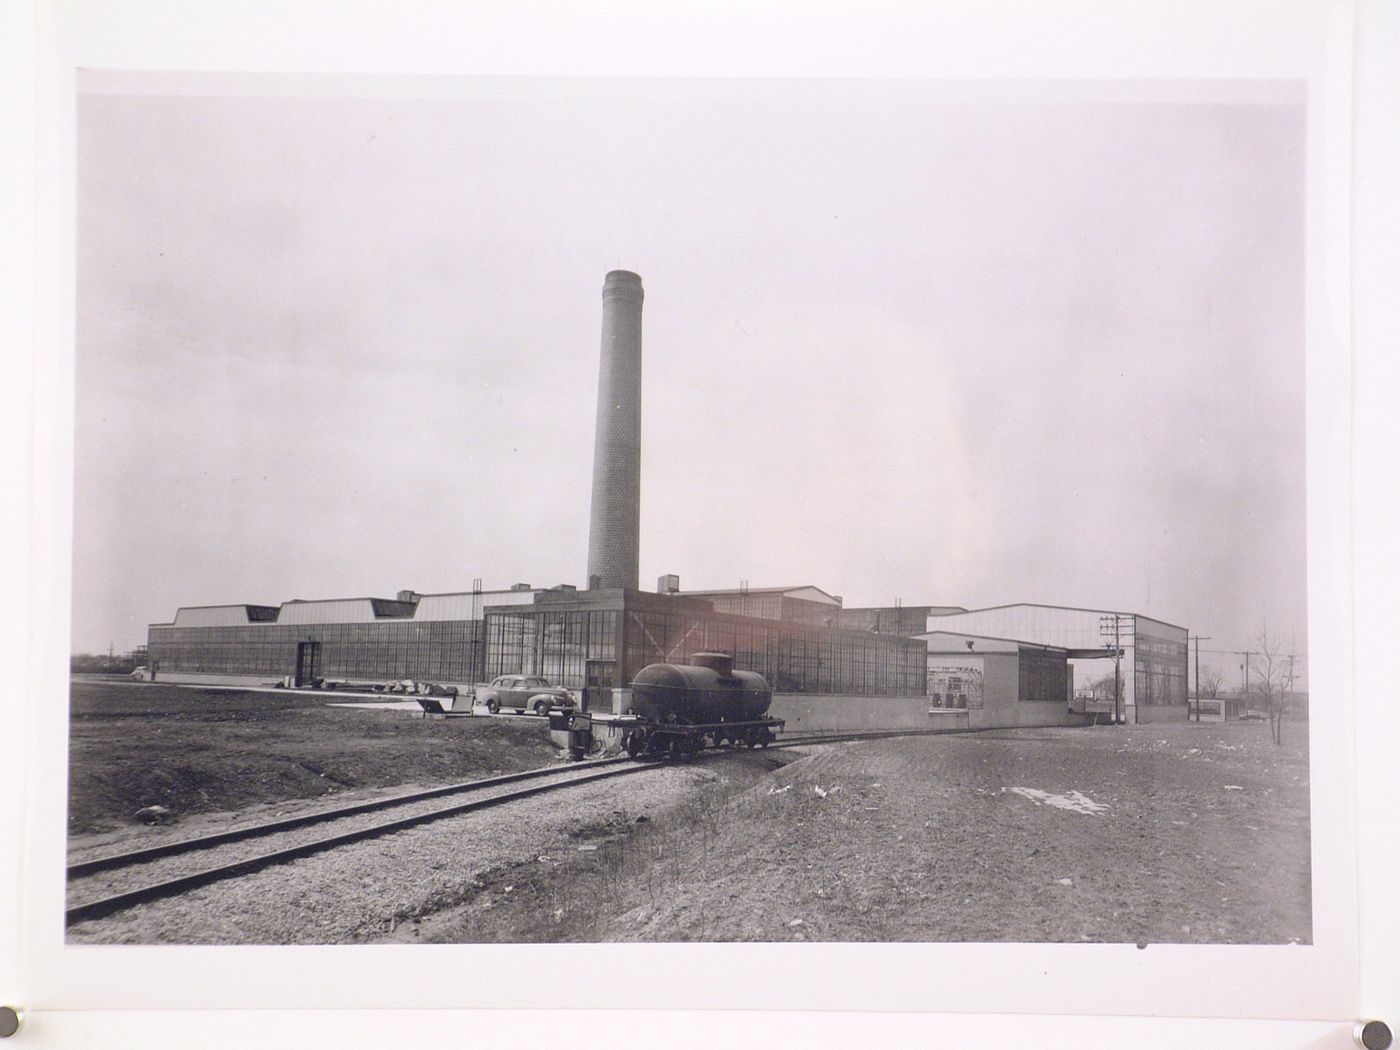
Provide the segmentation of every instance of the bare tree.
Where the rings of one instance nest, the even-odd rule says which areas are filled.
[[[1217,668],[1202,670],[1200,678],[1200,695],[1206,698],[1218,698],[1223,681],[1223,671]]]
[[[1090,685],[1095,700],[1112,702],[1114,700],[1117,681],[1114,674],[1110,673],[1091,680]]]
[[[1291,678],[1288,659],[1284,654],[1283,643],[1270,635],[1268,629],[1264,626],[1254,641],[1258,658],[1258,676],[1252,676],[1251,691],[1254,697],[1268,713],[1273,743],[1281,745],[1282,724],[1291,696]]]

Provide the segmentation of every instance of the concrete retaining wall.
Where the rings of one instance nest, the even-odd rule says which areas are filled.
[[[277,679],[272,676],[266,675],[209,674],[203,673],[159,670],[154,681],[158,684],[179,684],[202,685],[239,686],[259,687],[272,685]]]
[[[1135,714],[1137,723],[1146,724],[1164,722],[1184,722],[1188,720],[1187,716],[1188,710],[1185,703],[1178,705],[1138,705]],[[1129,716],[1128,723],[1133,723],[1134,719]]]
[[[1068,704],[1046,701],[1018,702],[991,705],[971,712],[971,728],[978,728],[1053,726],[1084,726],[1093,723],[1093,716],[1076,713],[1068,709]]]
[[[774,694],[769,716],[786,720],[786,731],[838,731],[899,729],[967,728],[967,712],[963,710],[940,710],[930,716],[927,697],[904,698],[797,694]]]
[[[930,709],[928,697],[907,698],[836,696],[801,694],[775,694],[769,713],[772,717],[786,719],[786,731],[856,731],[894,729],[968,729],[1025,726],[1082,726],[1092,723],[1092,717],[1070,712],[1066,704],[1042,701],[991,704],[981,709]]]

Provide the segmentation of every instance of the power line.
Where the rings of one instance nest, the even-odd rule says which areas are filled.
[[[1205,653],[1223,655],[1261,655],[1261,651],[1257,650],[1220,650],[1203,648],[1200,651]],[[1306,653],[1301,654],[1292,654],[1301,659],[1306,659]]]

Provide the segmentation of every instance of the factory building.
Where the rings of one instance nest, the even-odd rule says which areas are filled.
[[[763,674],[777,692],[923,697],[925,675],[925,645],[915,640],[721,611],[703,598],[620,589],[530,588],[522,585],[510,590],[421,595],[402,591],[396,600],[370,598],[287,602],[277,607],[244,604],[180,609],[171,623],[150,625],[148,639],[150,666],[162,681],[258,684],[291,676],[298,684],[324,679],[376,682],[407,678],[463,687],[509,673],[539,674],[573,689],[587,690],[591,709],[620,710],[627,706],[626,686],[643,666],[657,662],[684,662],[697,651],[731,652],[738,667]]]
[[[730,653],[736,668],[762,674],[776,693],[772,711],[792,728],[965,727],[1076,722],[1084,714],[1069,710],[1071,660],[1103,658],[1120,647],[1130,722],[1185,709],[1185,630],[1135,615],[1024,605],[977,610],[935,605],[844,609],[841,598],[813,585],[687,591],[674,574],[661,577],[655,594],[639,590],[643,288],[639,275],[617,269],[606,275],[602,292],[602,330],[585,590],[569,585],[423,594],[403,590],[392,599],[374,597],[179,608],[172,622],[149,625],[148,664],[153,678],[176,682],[264,683],[289,678],[300,685],[330,679],[370,684],[406,678],[462,688],[506,674],[532,674],[582,692],[589,710],[626,712],[633,677],[649,663],[686,661],[698,651]],[[1111,616],[1120,639],[1105,642],[1100,621]]]
[[[638,274],[618,270],[606,274],[602,295],[602,329],[586,591],[567,586],[440,594],[401,592],[395,599],[367,598],[285,602],[280,607],[242,604],[180,609],[171,623],[149,626],[149,665],[161,680],[253,682],[291,678],[299,684],[327,678],[369,682],[408,678],[461,687],[509,673],[539,674],[584,692],[592,710],[625,710],[632,676],[650,662],[687,660],[695,651],[731,652],[738,668],[759,672],[779,692],[922,698],[926,673],[922,642],[839,627],[836,618],[841,600],[815,587],[681,594],[676,577],[664,577],[656,595],[639,591],[642,282]]]
[[[1118,717],[1131,724],[1185,719],[1187,714],[1187,629],[1136,613],[1023,603],[929,616],[924,639],[932,644],[936,636],[954,634],[1015,640],[1019,642],[1063,649],[1080,677],[1113,675],[1115,663],[1114,654],[1118,650],[1117,671],[1120,694]],[[1080,709],[1092,714],[1113,715],[1112,700],[1080,703]]]

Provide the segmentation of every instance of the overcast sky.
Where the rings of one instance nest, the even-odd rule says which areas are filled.
[[[1093,103],[893,82],[459,81],[450,99],[101,95],[92,76],[79,103],[79,212],[73,645],[79,652],[131,647],[183,605],[440,591],[584,582],[603,274],[633,268],[645,282],[641,581],[675,571],[686,588],[816,584],[855,605],[1048,603],[1135,610],[1212,636],[1209,648],[1243,648],[1261,628],[1306,645],[1304,433],[1304,109],[1301,104]]]

